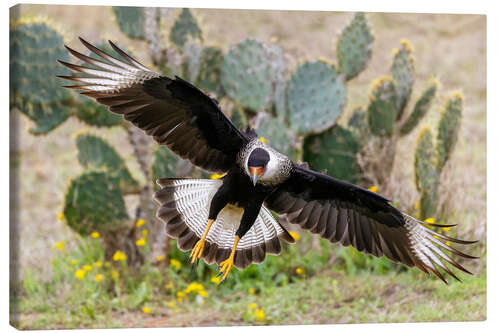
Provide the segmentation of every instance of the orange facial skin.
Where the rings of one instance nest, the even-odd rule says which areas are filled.
[[[258,180],[259,179],[262,177],[265,171],[265,168],[261,166],[255,167],[249,166],[250,176],[251,176],[254,186]]]

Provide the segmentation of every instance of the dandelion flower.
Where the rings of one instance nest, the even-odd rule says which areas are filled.
[[[97,274],[95,277],[95,281],[99,283],[100,282],[102,281],[103,275],[101,274]]]
[[[182,268],[181,267],[181,264],[179,260],[175,259],[171,259],[170,261],[170,265],[175,268],[178,269]]]
[[[176,293],[178,294],[176,294],[178,302],[182,302],[183,299],[185,295],[184,292],[180,291],[178,292]]]
[[[257,309],[255,312],[257,319],[259,322],[263,322],[265,318],[265,314],[264,310],[260,309]]]
[[[64,242],[62,241],[58,242],[55,245],[56,248],[61,251],[64,251]]]
[[[423,221],[428,223],[432,224],[435,223],[435,219],[432,217],[430,218],[428,218]]]
[[[142,310],[143,310],[143,313],[149,314],[151,312],[150,308],[145,306]]]
[[[163,255],[158,256],[156,257],[156,261],[164,261],[166,257]]]
[[[253,310],[257,308],[257,304],[255,303],[251,303],[250,305],[249,303],[249,307],[252,311]]]
[[[304,270],[302,268],[298,267],[296,270],[296,272],[299,276],[300,275],[304,274]]]
[[[140,227],[145,224],[145,220],[143,219],[139,219],[138,221],[137,219],[136,226],[136,227]]]
[[[249,294],[253,295],[255,292],[254,288],[250,288],[248,291]]]
[[[57,217],[58,220],[61,221],[64,219],[64,213],[62,212],[60,212]]]
[[[86,272],[84,270],[80,269],[75,272],[75,277],[81,280],[83,280],[85,276]]]
[[[95,231],[90,234],[91,238],[96,239],[98,239],[100,237],[100,233],[96,231]]]
[[[372,192],[377,193],[378,189],[378,187],[377,186],[373,186],[368,189],[368,190]]]
[[[211,282],[215,284],[219,284],[220,282],[220,277],[214,275],[214,276],[211,277]]]
[[[125,253],[121,251],[117,250],[113,256],[113,261],[123,261],[127,259],[127,257]]]
[[[84,265],[83,268],[83,270],[87,271],[91,271],[92,270],[92,266],[90,265]]]
[[[144,238],[142,238],[136,241],[136,245],[140,247],[145,246],[146,242]]]
[[[100,261],[96,261],[94,264],[95,267],[101,267],[102,266],[102,262]]]
[[[202,290],[204,290],[204,288],[202,284],[195,282],[193,282],[188,285],[189,286],[185,289],[185,293],[188,294],[192,292],[199,292]]]
[[[300,237],[299,233],[291,231],[290,233],[289,231],[289,233],[295,241],[299,240],[300,238]]]
[[[264,142],[262,143],[267,143],[267,139],[266,139],[263,137],[259,137],[259,141]]]

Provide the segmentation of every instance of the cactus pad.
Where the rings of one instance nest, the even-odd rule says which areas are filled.
[[[70,109],[66,106],[72,98],[71,93],[65,89],[61,89],[61,82],[54,74],[69,74],[66,70],[57,64],[57,59],[69,61],[69,55],[65,48],[62,35],[48,23],[37,19],[30,21],[20,21],[10,26],[10,83],[11,105],[16,107],[35,123],[35,127],[30,129],[31,134],[44,134],[52,130],[64,122],[70,116]]]
[[[258,114],[258,124],[255,131],[258,133],[259,137],[263,137],[268,145],[292,159],[296,159],[298,152],[297,139],[294,132],[291,129],[284,126],[282,120],[273,117],[266,113],[263,112]]]
[[[244,130],[248,125],[248,121],[244,111],[240,106],[236,105],[233,108],[230,119],[233,124],[238,128]]]
[[[436,210],[437,204],[439,180],[439,173],[437,169],[436,157],[431,130],[428,128],[424,128],[420,133],[417,142],[417,146],[415,154],[415,180],[417,188],[421,195],[420,204],[420,218],[423,219],[433,217]]]
[[[374,85],[371,91],[370,100],[371,101],[368,107],[368,122],[371,133],[377,136],[387,136],[393,134],[396,117],[396,92],[394,82],[390,77],[383,77],[375,81]]]
[[[199,74],[197,80],[197,85],[202,89],[214,93],[219,97],[222,97],[223,93],[223,89],[221,83],[221,69],[224,56],[222,50],[216,47],[206,47],[202,50],[199,69]]]
[[[157,145],[157,147],[153,153],[153,162],[152,169],[153,181],[156,186],[156,180],[160,178],[171,178],[176,176],[176,170],[179,159],[174,153],[165,146]]]
[[[345,76],[346,81],[356,77],[360,72],[364,70],[371,56],[374,38],[366,21],[365,15],[362,13],[356,13],[350,24],[344,28],[337,43],[337,54],[339,69]]]
[[[287,71],[288,67],[282,48],[278,44],[274,44],[268,47],[268,52],[270,56],[270,62],[274,85],[273,101],[273,105],[276,116],[282,120],[287,119],[286,91],[286,87]]]
[[[87,235],[94,231],[105,232],[115,231],[121,228],[126,222],[128,216],[120,187],[116,178],[111,177],[107,174],[103,172],[90,171],[83,174],[77,178],[72,180],[66,193],[64,207],[64,216],[69,226],[75,231],[82,235]]]
[[[289,121],[291,128],[299,134],[319,133],[330,127],[334,124],[341,113],[344,107],[346,99],[346,88],[344,82],[333,65],[321,61],[305,62],[297,68],[288,83],[286,94],[288,103],[289,117]]]
[[[202,47],[199,43],[193,42],[186,45],[183,56],[183,67],[184,79],[195,84],[199,74],[200,69],[201,55],[202,51]]]
[[[119,26],[120,30],[130,38],[133,39],[139,39],[143,40],[146,39],[145,26],[146,21],[145,12],[145,8],[139,7],[112,6],[112,8]]]
[[[445,164],[448,160],[458,140],[458,133],[460,128],[462,115],[463,103],[463,96],[459,93],[454,93],[454,95],[447,100],[439,122],[437,142],[437,158],[439,171],[443,168]]]
[[[80,120],[84,122],[89,125],[99,127],[110,127],[118,125],[122,122],[123,118],[121,116],[108,111],[107,107],[99,104],[96,102],[86,97],[82,102],[77,105],[76,110],[76,117]]]
[[[362,109],[364,108],[358,107],[353,112],[348,122],[348,127],[355,133],[358,138],[360,142],[366,142],[369,138],[370,134],[370,130],[368,124],[367,116],[367,112]]]
[[[361,169],[357,161],[357,155],[361,147],[355,135],[347,129],[339,125],[337,125],[332,128],[318,135],[314,135],[306,137],[304,143],[304,161],[308,162],[310,167],[317,171],[327,170],[328,175],[350,182],[356,183],[362,180]]]
[[[421,119],[425,116],[429,109],[436,95],[438,87],[438,84],[436,80],[431,80],[430,82],[420,97],[417,101],[412,112],[408,118],[402,126],[400,130],[400,135],[407,135],[417,126]]]
[[[119,155],[117,151],[103,139],[91,134],[79,134],[76,139],[76,143],[78,150],[78,160],[82,166],[90,170],[104,171],[113,177],[118,179],[120,186],[123,191],[128,191],[137,188],[138,184],[136,180],[131,175],[123,160]]]
[[[412,54],[412,47],[406,40],[402,40],[400,48],[396,50],[395,49],[392,67],[392,76],[395,82],[397,118],[399,121],[404,111],[404,109],[410,97],[412,91],[414,80],[414,62]]]
[[[272,74],[269,56],[264,44],[257,40],[253,39],[245,39],[231,48],[225,56],[222,64],[221,75],[222,84],[226,93],[233,99],[238,102],[244,107],[256,111],[263,110],[269,106],[272,98]]]
[[[202,32],[200,29],[196,20],[191,13],[190,9],[184,8],[179,16],[175,22],[170,33],[170,41],[176,45],[179,50],[183,50],[184,46],[189,38],[194,39],[202,40]]]

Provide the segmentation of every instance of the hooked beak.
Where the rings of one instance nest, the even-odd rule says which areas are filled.
[[[253,185],[255,186],[257,182],[262,176],[264,172],[264,168],[262,167],[249,167],[249,169],[252,180]]]

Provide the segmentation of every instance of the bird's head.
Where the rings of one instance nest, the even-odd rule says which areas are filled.
[[[259,180],[265,175],[270,158],[269,152],[262,148],[255,148],[250,154],[248,158],[247,165],[247,172],[251,179],[255,187],[258,180]]]

